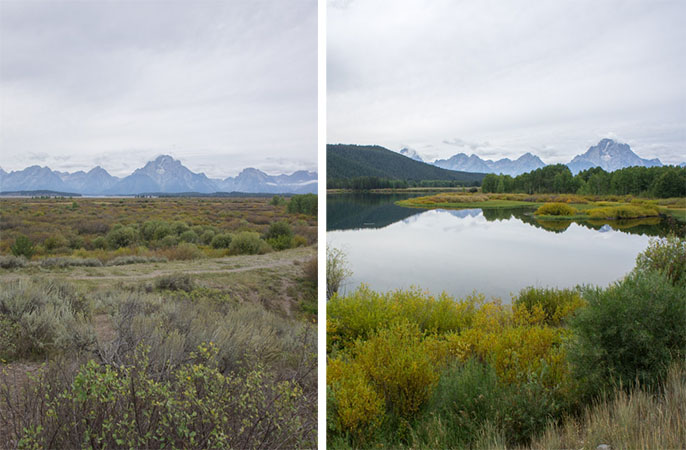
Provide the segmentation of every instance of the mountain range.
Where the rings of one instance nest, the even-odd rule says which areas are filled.
[[[519,175],[545,166],[539,157],[530,153],[526,153],[515,160],[504,158],[496,161],[488,160],[484,160],[473,154],[469,156],[464,153],[459,153],[448,159],[440,159],[433,162],[436,166],[452,170],[461,170],[471,172],[506,174],[513,176]]]
[[[247,168],[240,172],[238,176],[221,179],[210,179],[203,173],[195,173],[187,168],[179,161],[168,155],[163,155],[135,170],[131,175],[121,178],[110,175],[106,170],[98,166],[87,172],[79,171],[73,173],[54,171],[47,167],[32,166],[22,170],[9,172],[0,169],[0,191],[20,191],[47,190],[76,193],[86,195],[131,195],[147,193],[174,193],[193,192],[204,193],[227,192],[264,193],[317,193],[317,172],[298,171],[288,175],[269,175],[255,168]]]
[[[632,166],[639,166],[650,167],[663,165],[659,159],[645,159],[641,158],[633,152],[628,144],[618,142],[612,139],[604,138],[596,145],[591,147],[584,153],[576,156],[566,164],[574,174],[586,169],[594,167],[600,167],[609,172]],[[438,159],[429,163],[445,169],[479,173],[492,173],[516,176],[542,167],[546,165],[539,157],[530,153],[526,153],[515,160],[504,158],[496,161],[485,160],[474,154],[470,155],[459,153],[447,159]],[[421,156],[411,149],[403,148],[399,153],[412,158],[421,160]]]

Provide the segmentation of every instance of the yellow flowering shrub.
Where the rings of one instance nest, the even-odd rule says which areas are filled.
[[[445,294],[435,297],[416,288],[392,291],[387,293],[377,293],[363,285],[354,292],[344,297],[336,295],[327,303],[327,319],[332,324],[327,326],[330,331],[328,342],[343,347],[349,346],[358,338],[366,338],[379,329],[399,321],[407,321],[417,324],[420,330],[436,333],[442,333],[459,330],[471,326],[471,321],[480,304],[485,302],[484,297],[478,295],[470,296],[463,300],[456,300]]]
[[[357,341],[354,351],[355,361],[383,396],[386,402],[387,409],[391,410],[401,417],[408,418],[417,413],[422,405],[428,398],[438,378],[438,373],[424,346],[422,333],[417,325],[406,322],[400,322],[378,332],[366,341]]]
[[[384,400],[371,384],[359,365],[344,362],[339,359],[330,359],[327,368],[327,383],[334,398],[327,407],[334,409],[335,424],[331,424],[334,428],[351,434],[361,441],[381,424],[384,414]]]

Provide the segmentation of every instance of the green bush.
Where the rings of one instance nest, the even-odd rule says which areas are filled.
[[[198,242],[198,238],[197,234],[193,231],[191,229],[180,234],[179,239],[181,242],[194,243]]]
[[[160,380],[150,365],[147,351],[143,347],[121,365],[100,365],[92,360],[81,366],[73,375],[66,377],[56,370],[39,372],[32,387],[36,401],[25,406],[26,425],[15,431],[19,448],[277,448],[310,447],[314,445],[313,426],[304,422],[301,416],[294,413],[302,402],[303,392],[298,384],[288,380],[276,380],[260,366],[240,373],[224,373],[216,368],[216,346],[210,343],[200,345],[190,360],[173,371],[172,377]]]
[[[229,249],[232,254],[258,254],[267,252],[269,248],[268,244],[260,238],[259,234],[255,232],[249,232],[245,231],[237,234],[231,242]]]
[[[305,194],[303,195],[294,195],[290,200],[287,206],[287,213],[300,213],[309,215],[317,217],[318,203],[317,194]]]
[[[133,244],[136,240],[136,231],[132,227],[124,226],[116,226],[107,234],[106,238],[108,245],[111,249],[116,249],[129,246]]]
[[[686,356],[686,287],[673,285],[663,274],[655,272],[640,272],[631,275],[606,289],[588,288],[582,293],[588,303],[570,323],[577,339],[569,354],[576,374],[589,396],[620,382],[628,388],[637,382],[646,387],[654,386],[662,380],[670,363]]]
[[[167,222],[159,222],[154,226],[153,237],[154,240],[161,240],[167,236],[173,235],[174,231],[173,227]]]
[[[176,246],[178,243],[178,239],[176,236],[172,235],[167,235],[162,238],[162,239],[158,241],[158,245],[162,248],[170,248]]]
[[[189,260],[198,259],[204,257],[204,253],[194,244],[190,243],[182,242],[175,248],[173,248],[167,252],[167,256],[172,260]]]
[[[284,250],[293,247],[294,234],[290,225],[284,221],[278,221],[271,224],[264,237],[268,244],[275,250]]]
[[[211,230],[205,230],[200,236],[200,241],[201,243],[206,245],[210,245],[212,241],[215,236],[215,232]]]
[[[223,234],[213,235],[211,242],[211,247],[217,249],[224,248],[229,248],[233,239],[233,235],[227,233]]]
[[[62,235],[58,235],[51,236],[46,238],[43,244],[46,250],[51,251],[62,248],[67,247],[68,243],[66,239]]]
[[[14,244],[10,248],[14,256],[23,256],[29,259],[33,256],[34,252],[35,252],[33,244],[29,238],[23,235],[19,235],[15,240]]]
[[[107,241],[106,241],[105,237],[99,236],[94,239],[93,238],[92,244],[93,248],[98,249],[105,249],[107,245]]]
[[[500,385],[495,371],[492,367],[471,359],[464,363],[455,360],[442,374],[428,404],[423,422],[428,423],[434,422],[436,418],[440,418],[440,423],[446,424],[442,432],[435,434],[443,436],[443,441],[439,445],[444,448],[467,448],[478,436],[481,429],[488,423],[497,423],[505,403],[504,389]],[[423,436],[424,440],[430,441],[433,436]]]
[[[563,216],[571,216],[577,213],[577,209],[571,206],[564,203],[546,203],[541,206],[535,211],[534,215],[540,215]]]
[[[686,285],[686,239],[681,238],[674,236],[656,239],[651,240],[649,246],[641,253],[637,257],[635,271],[641,272],[650,271],[658,271],[666,275],[672,283],[677,284]]]

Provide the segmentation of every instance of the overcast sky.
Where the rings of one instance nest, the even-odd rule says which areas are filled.
[[[99,164],[114,175],[127,175],[159,154],[170,154],[191,169],[215,177],[233,175],[245,167],[254,167],[273,173],[317,169],[317,0],[171,1],[0,1],[0,168],[14,170],[35,164],[68,171],[87,169]]]
[[[639,156],[647,158],[659,157],[665,164],[686,161],[686,1],[565,0],[561,1],[417,0],[330,0],[328,4],[327,40],[327,142],[332,143],[380,144],[396,151],[408,145],[430,160],[463,152],[488,158],[517,157],[528,150],[540,156],[547,163],[566,162],[606,136],[628,143]]]

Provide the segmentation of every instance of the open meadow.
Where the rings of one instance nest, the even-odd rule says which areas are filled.
[[[317,275],[316,248],[316,195],[282,198],[4,198],[0,200],[0,434],[9,448],[267,448],[316,447],[316,297]]]

